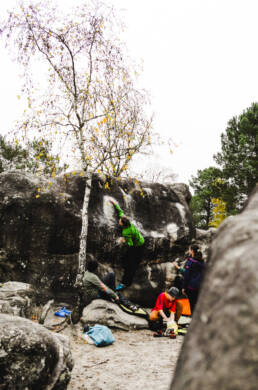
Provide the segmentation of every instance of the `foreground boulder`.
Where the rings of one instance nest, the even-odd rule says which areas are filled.
[[[148,323],[146,319],[133,315],[127,313],[122,310],[117,304],[104,300],[100,299],[96,299],[84,308],[83,313],[81,320],[82,324],[91,324],[89,325],[100,324],[105,325],[109,327],[129,331],[129,330],[144,329],[148,329]]]
[[[74,286],[78,264],[79,241],[81,230],[81,215],[85,186],[85,178],[79,174],[64,176],[48,180],[20,171],[0,173],[0,207],[1,221],[0,242],[0,281],[14,280],[31,284],[44,294],[47,299],[56,298],[67,301],[75,294]],[[161,184],[140,182],[136,180],[126,180],[104,179],[97,175],[93,175],[88,211],[89,219],[87,242],[87,251],[107,267],[115,271],[119,283],[122,275],[121,259],[124,249],[116,244],[120,233],[117,214],[110,200],[115,200],[138,228],[145,238],[145,249],[141,265],[137,271],[132,289],[127,292],[130,300],[139,302],[143,305],[152,305],[158,293],[165,288],[169,280],[173,280],[173,269],[165,265],[179,257],[183,259],[188,245],[195,236],[195,229],[189,206],[191,195],[187,186],[183,184],[170,185],[166,186]],[[169,268],[172,274],[166,273]]]
[[[179,358],[177,366],[171,386],[171,390],[197,390],[201,389],[210,390],[252,390],[257,389],[258,373],[257,367],[258,361],[258,271],[257,263],[258,241],[258,186],[257,186],[244,210],[240,215],[226,219],[219,228],[215,239],[212,244],[207,273],[202,288],[201,294]]]
[[[61,390],[66,389],[70,379],[73,362],[70,351],[69,343],[69,339],[65,336],[53,333],[44,328],[43,326],[36,324],[29,320],[19,317],[0,314],[0,389],[20,389]]]

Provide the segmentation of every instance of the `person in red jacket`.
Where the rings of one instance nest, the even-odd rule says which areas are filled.
[[[167,323],[168,322],[173,322],[175,321],[178,325],[179,318],[181,317],[183,308],[182,304],[177,300],[179,294],[179,290],[175,287],[171,287],[167,292],[163,292],[159,295],[157,299],[154,307],[151,311],[149,318],[149,325],[152,330],[158,330],[163,328],[163,322]]]

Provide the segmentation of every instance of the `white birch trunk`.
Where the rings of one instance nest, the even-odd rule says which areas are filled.
[[[76,287],[80,287],[82,285],[82,281],[85,270],[86,264],[87,241],[88,223],[88,208],[90,195],[91,191],[92,181],[92,176],[90,173],[86,178],[85,192],[84,197],[82,211],[82,225],[80,239],[80,246],[78,260],[78,268],[75,285]]]

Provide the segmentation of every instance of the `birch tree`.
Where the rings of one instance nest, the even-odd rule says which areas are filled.
[[[130,160],[134,154],[150,144],[151,120],[143,111],[146,94],[135,87],[133,71],[125,54],[124,48],[118,37],[122,27],[113,9],[100,2],[90,1],[66,14],[62,8],[57,8],[53,1],[21,3],[18,9],[9,12],[7,20],[1,25],[1,34],[6,44],[10,48],[15,60],[23,66],[24,85],[18,98],[27,99],[27,107],[24,113],[24,118],[19,126],[17,134],[25,139],[36,135],[53,140],[60,146],[60,158],[75,160],[85,176],[85,194],[82,212],[82,225],[77,282],[79,286],[85,266],[87,229],[88,225],[88,206],[91,184],[91,173],[96,170],[104,170],[103,166],[115,166],[114,162],[120,161],[113,173],[120,174],[125,168],[126,161]]]

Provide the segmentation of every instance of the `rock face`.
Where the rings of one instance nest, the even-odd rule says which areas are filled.
[[[2,228],[0,232],[0,281],[14,280],[29,283],[45,294],[46,298],[58,297],[66,301],[75,294],[73,288],[75,280],[78,262],[79,241],[81,226],[81,213],[85,184],[85,179],[78,174],[69,178],[61,177],[49,181],[18,171],[0,173],[0,211]],[[127,293],[130,300],[146,305],[152,305],[158,293],[170,283],[174,276],[170,261],[176,258],[184,258],[185,252],[195,233],[192,217],[188,207],[191,195],[187,186],[178,184],[167,186],[127,180],[122,181],[112,180],[104,181],[96,174],[93,178],[89,206],[89,224],[87,242],[87,250],[103,264],[102,269],[114,269],[119,283],[121,279],[122,271],[121,257],[124,249],[115,243],[120,235],[117,215],[109,200],[114,199],[140,230],[145,238],[145,250],[141,265],[136,275],[132,289],[128,289]]]
[[[24,389],[59,390],[66,389],[68,383],[70,379],[70,375],[73,365],[73,361],[70,352],[69,345],[69,341],[67,337],[50,332],[40,325],[34,324],[32,321],[19,317],[0,314],[0,389]]]
[[[204,260],[208,259],[207,258],[209,249],[212,241],[215,237],[217,232],[217,229],[215,228],[209,228],[208,230],[198,229],[196,229],[196,235],[195,244],[198,245],[203,255]]]
[[[257,367],[258,361],[258,273],[257,261],[258,242],[258,185],[241,214],[227,219],[222,223],[212,244],[207,272],[194,316],[187,335],[180,355],[170,390],[195,390],[199,389],[212,390],[222,389],[227,390],[252,390],[257,389],[258,373]]]
[[[112,328],[115,328],[128,331],[129,330],[144,329],[148,329],[148,323],[146,319],[132,315],[128,314],[121,309],[117,304],[100,299],[98,299],[93,301],[83,309],[83,315],[80,321],[84,324],[102,324]]]
[[[0,288],[0,313],[9,314],[19,316],[26,318],[30,317],[34,311],[36,296],[35,290],[33,289],[31,285],[20,282],[8,282],[3,284]]]

